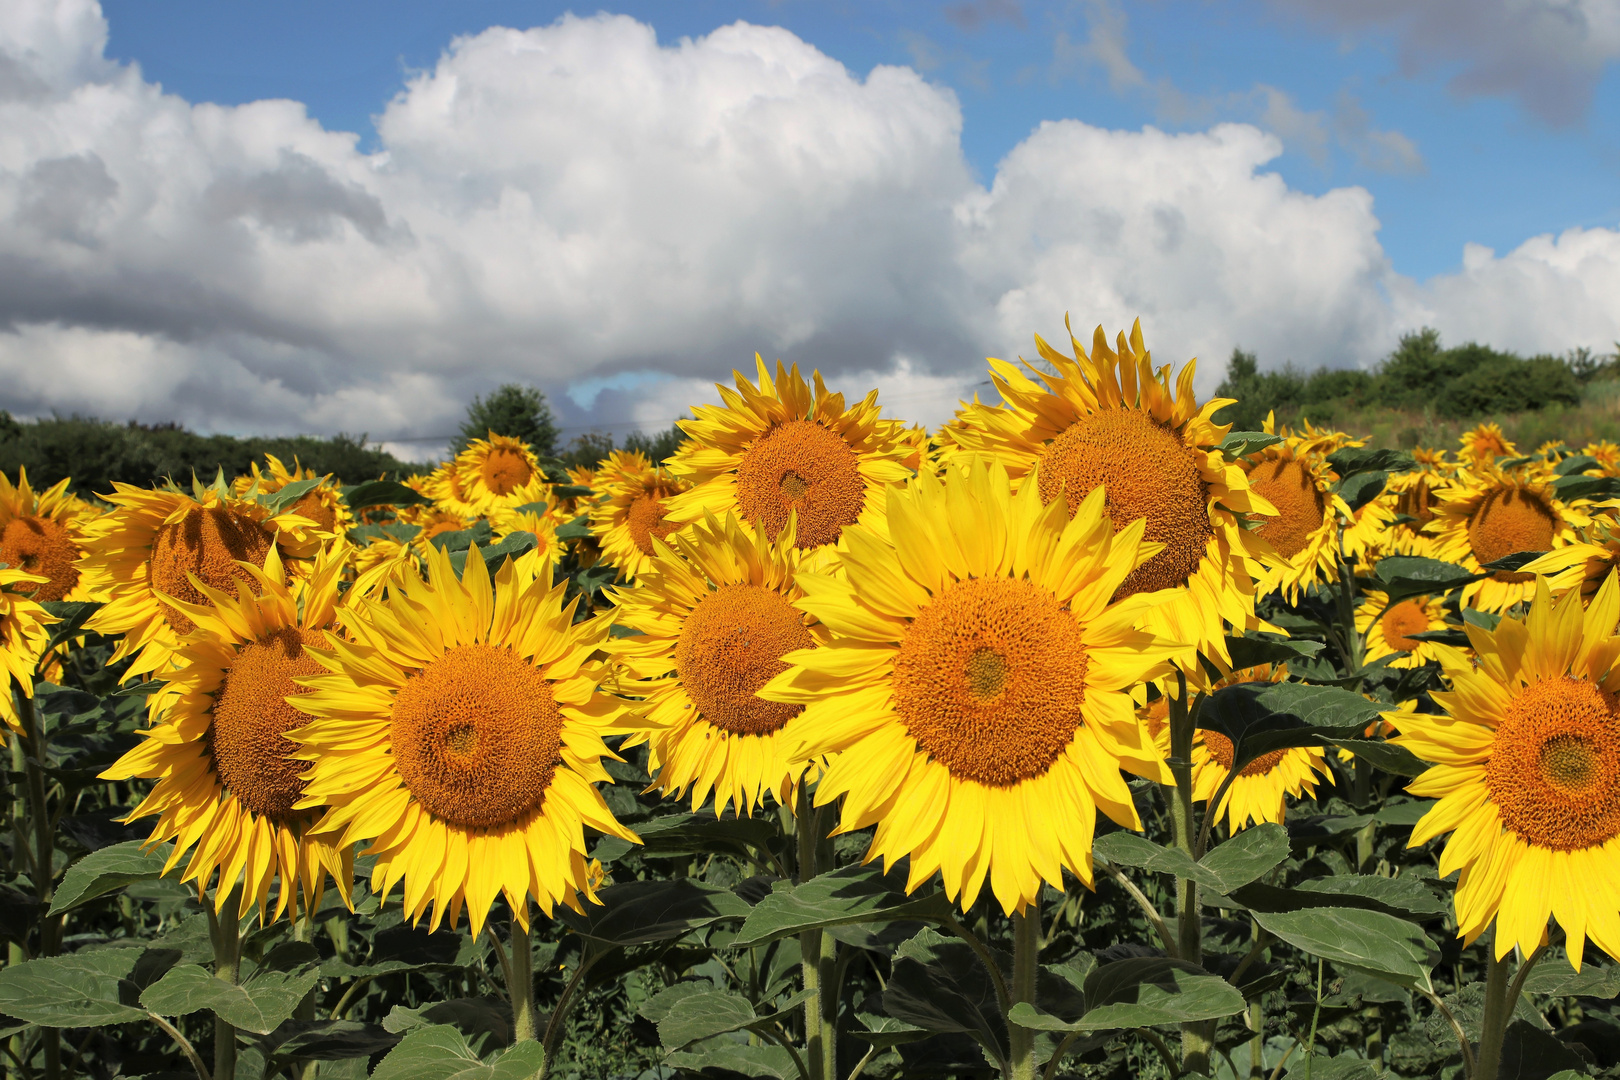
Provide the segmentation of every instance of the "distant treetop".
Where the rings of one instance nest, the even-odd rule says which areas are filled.
[[[534,453],[543,457],[556,456],[558,431],[553,414],[542,390],[509,382],[500,386],[486,397],[475,397],[467,410],[467,416],[451,449],[451,455],[459,454],[474,439],[485,439],[491,433],[521,440],[530,446]]]

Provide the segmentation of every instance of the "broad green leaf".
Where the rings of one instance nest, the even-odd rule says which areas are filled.
[[[609,945],[630,945],[671,940],[721,920],[745,918],[750,906],[732,892],[685,879],[671,881],[649,880],[611,886],[598,893],[601,905],[587,905],[585,913],[562,911],[559,917],[581,935]]]
[[[1439,954],[1419,926],[1384,912],[1334,907],[1287,912],[1253,912],[1255,920],[1274,936],[1311,955],[1377,974],[1401,985],[1428,989],[1429,971]]]
[[[1592,477],[1581,475],[1568,475],[1555,480],[1553,486],[1559,498],[1567,502],[1580,499],[1607,499],[1620,497],[1620,480],[1612,477]]]
[[[774,823],[763,818],[735,817],[718,818],[711,815],[679,814],[655,818],[637,827],[643,843],[637,850],[644,857],[669,858],[716,854],[746,858],[757,852],[768,852],[774,844],[782,843],[782,834]]]
[[[669,1055],[665,1060],[665,1064],[694,1076],[705,1069],[714,1069],[726,1074],[763,1080],[799,1080],[800,1074],[789,1052],[777,1044],[756,1046],[736,1044],[708,1047],[692,1052],[680,1052]]]
[[[148,852],[142,852],[143,841],[129,841],[91,853],[70,866],[54,896],[49,915],[55,915],[70,911],[102,896],[117,891],[134,882],[158,878],[173,847],[165,842]]]
[[[1318,1054],[1307,1059],[1299,1058],[1291,1061],[1287,1074],[1287,1080],[1340,1080],[1376,1080],[1381,1074],[1381,1070],[1368,1060],[1347,1053],[1334,1057]]]
[[[1240,768],[1264,754],[1291,747],[1324,745],[1333,739],[1360,737],[1368,725],[1379,718],[1384,707],[1354,692],[1337,687],[1288,682],[1282,683],[1245,683],[1222,688],[1204,700],[1195,714],[1198,727],[1225,735],[1233,744],[1234,768]]]
[[[1290,846],[1286,830],[1272,823],[1266,823],[1243,832],[1212,849],[1197,864],[1181,850],[1156,844],[1137,834],[1122,830],[1096,838],[1093,853],[1119,865],[1134,866],[1193,880],[1219,893],[1227,893],[1259,877],[1288,857]]]
[[[926,929],[902,945],[893,956],[890,978],[882,994],[884,1012],[898,1021],[935,1033],[959,1032],[969,1034],[994,1055],[1005,1059],[1005,1025],[1000,1015],[991,977],[968,944]],[[999,963],[1010,970],[1010,960],[1003,954],[996,955]]]
[[[1183,1023],[1235,1015],[1247,1007],[1242,994],[1225,980],[1204,972],[1194,965],[1161,957],[1139,957],[1102,965],[1088,981],[1087,1002],[1096,1001],[1077,1022],[1065,1022],[1024,1002],[1014,1006],[1010,1014],[1012,1021],[1025,1027],[1051,1031],[1100,1031]]]
[[[1393,604],[1409,597],[1427,595],[1436,596],[1467,584],[1476,579],[1476,575],[1456,564],[1419,556],[1391,556],[1379,561],[1373,583],[1388,595],[1388,602]]]
[[[637,1010],[638,1014],[655,1024],[659,1023],[677,1003],[686,998],[714,992],[715,986],[709,981],[688,981],[674,984],[660,991],[647,1001]]]
[[[139,988],[128,980],[139,958],[140,950],[129,948],[109,948],[33,960],[0,968],[0,1013],[46,1027],[63,1028],[92,1027],[148,1019],[145,1011],[138,1007]]]
[[[865,1025],[864,1029],[856,1029],[849,1032],[852,1036],[868,1043],[884,1048],[918,1041],[930,1037],[930,1033],[924,1029],[907,1024],[888,1016],[858,1012],[857,1018]]]
[[[269,1037],[260,1041],[261,1048],[267,1052],[289,1058],[329,1060],[364,1057],[389,1049],[401,1042],[400,1037],[377,1025],[345,1020],[287,1020]]]
[[[372,506],[387,505],[401,507],[427,503],[431,500],[404,484],[395,481],[381,480],[371,480],[343,489],[343,498],[352,511]]]
[[[589,539],[593,535],[590,528],[588,515],[581,515],[556,529],[556,534],[559,540],[565,541]]]
[[[1330,741],[1335,745],[1350,752],[1363,759],[1379,770],[1399,776],[1412,777],[1420,775],[1431,767],[1403,746],[1380,740],[1358,739],[1338,739]]]
[[[1382,824],[1397,826],[1413,826],[1435,806],[1435,800],[1407,800],[1407,801],[1387,803],[1371,817]]]
[[[1370,502],[1383,492],[1388,481],[1388,474],[1380,469],[1355,474],[1344,478],[1336,486],[1336,490],[1352,511],[1356,511]]]
[[[1243,636],[1230,635],[1225,639],[1234,672],[1268,663],[1284,663],[1316,656],[1326,647],[1323,643],[1302,639],[1292,639],[1270,634],[1255,633]]]
[[[467,529],[446,532],[435,535],[428,542],[440,550],[452,553],[466,550],[470,547],[486,544],[492,539],[493,533],[488,521],[480,520]]]
[[[1245,431],[1229,433],[1222,442],[1220,450],[1228,460],[1234,460],[1281,442],[1281,436],[1259,432]]]
[[[1337,475],[1343,478],[1366,472],[1405,472],[1415,467],[1415,461],[1408,452],[1384,448],[1345,447],[1328,456],[1327,461]]]
[[[1575,454],[1560,461],[1554,466],[1553,471],[1557,476],[1565,476],[1582,473],[1589,469],[1597,468],[1601,465],[1594,457],[1584,454]]]
[[[280,513],[288,511],[301,499],[326,481],[328,477],[313,477],[292,483],[272,493],[258,495],[257,501],[274,513]]]
[[[1591,1067],[1582,1057],[1552,1034],[1524,1019],[1515,1019],[1504,1033],[1498,1076],[1499,1080],[1548,1080],[1566,1070],[1584,1072]]]
[[[61,620],[49,627],[49,637],[45,647],[41,652],[47,652],[78,634],[87,620],[103,605],[99,602],[89,601],[55,601],[42,604],[46,611]]]
[[[1443,914],[1450,905],[1416,878],[1387,878],[1374,875],[1340,875],[1332,877],[1311,879],[1286,888],[1256,883],[1243,887],[1230,894],[1232,898],[1255,912],[1301,911],[1312,908],[1353,908],[1401,916],[1431,917]]]
[[[544,1054],[540,1043],[532,1041],[515,1044],[487,1063],[482,1061],[457,1030],[444,1024],[412,1030],[378,1065],[371,1075],[371,1080],[530,1080],[539,1074],[544,1062]]]
[[[510,1041],[512,1016],[509,1002],[491,997],[455,998],[430,1003],[414,1009],[395,1003],[380,1025],[389,1033],[401,1034],[427,1027],[449,1025],[474,1037],[487,1036],[496,1046]]]
[[[791,1013],[809,997],[808,991],[796,995],[780,1008],[763,1016],[759,1015],[747,999],[735,993],[711,990],[678,998],[657,1023],[661,1044],[671,1050],[679,1050],[695,1042],[769,1022]]]
[[[319,971],[286,972],[261,969],[241,985],[229,984],[198,965],[180,965],[173,968],[142,994],[140,1003],[152,1012],[164,1016],[182,1016],[208,1009],[236,1028],[260,1034],[267,1034],[292,1015],[298,1004],[319,979]]]
[[[1117,865],[1128,866],[1190,879],[1210,888],[1218,888],[1218,879],[1211,873],[1197,866],[1188,854],[1178,849],[1158,844],[1136,833],[1123,830],[1096,837],[1093,847],[1094,857],[1102,858]]]
[[[876,866],[852,864],[798,885],[780,882],[773,886],[773,892],[754,906],[731,945],[747,949],[802,931],[855,923],[869,923],[908,919],[938,921],[952,908],[943,893],[936,891],[912,898],[886,887],[882,874]]]
[[[1527,992],[1560,997],[1592,997],[1608,1000],[1620,995],[1620,967],[1606,964],[1585,964],[1579,972],[1575,972],[1562,952],[1544,957],[1526,979],[1524,988]]]

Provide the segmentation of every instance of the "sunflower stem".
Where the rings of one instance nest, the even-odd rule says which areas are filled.
[[[1497,1080],[1506,1028],[1511,1024],[1520,992],[1531,970],[1546,952],[1544,946],[1537,949],[1520,963],[1518,971],[1510,982],[1509,973],[1511,962],[1508,958],[1496,959],[1494,944],[1487,946],[1487,981],[1475,1067],[1471,1080]]]
[[[237,985],[240,971],[240,911],[241,885],[235,885],[218,911],[213,905],[204,905],[209,921],[215,961],[215,977],[232,986]],[[234,1080],[237,1058],[236,1029],[216,1013],[213,1080]]]
[[[823,956],[824,936],[820,929],[800,933],[802,983],[808,995],[804,1003],[804,1026],[810,1073],[814,1080],[838,1080],[836,1046],[836,985],[830,985],[832,958]],[[824,836],[821,810],[815,808],[809,786],[801,778],[796,791],[795,827],[797,846],[797,881],[801,884],[819,875]],[[823,1001],[830,994],[834,996],[831,1002]]]
[[[1193,809],[1193,789],[1191,753],[1195,730],[1189,704],[1185,674],[1177,671],[1177,691],[1169,701],[1171,748],[1169,763],[1175,782],[1172,816],[1175,845],[1191,858],[1196,859],[1197,835]],[[1179,955],[1181,959],[1196,964],[1201,964],[1202,946],[1201,908],[1196,881],[1178,877],[1176,883]],[[1182,1025],[1182,1051],[1184,1068],[1189,1071],[1208,1073],[1211,1045],[1207,1024],[1194,1022]]]
[[[1010,996],[1013,1006],[1023,1001],[1035,1005],[1041,934],[1041,916],[1038,888],[1036,897],[1027,907],[1013,915],[1014,947],[1012,981]],[[1037,1032],[1009,1021],[1011,1080],[1036,1080],[1035,1043]]]
[[[33,831],[33,881],[41,912],[48,911],[53,893],[55,839],[42,763],[46,760],[46,745],[39,728],[33,699],[13,681],[13,699],[22,730],[20,744],[23,752],[28,818]],[[40,923],[40,942],[34,957],[53,956],[60,952],[63,916],[44,916]],[[60,1030],[46,1027],[42,1032],[46,1080],[58,1080],[62,1074]]]
[[[511,929],[510,971],[508,989],[513,1011],[513,1042],[534,1041],[538,1039],[535,1011],[532,943],[527,922],[527,910],[513,913]],[[527,909],[527,895],[523,902]]]

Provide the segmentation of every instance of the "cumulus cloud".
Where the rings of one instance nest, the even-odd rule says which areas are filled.
[[[952,94],[907,68],[878,67],[862,78],[783,29],[738,24],[662,46],[651,28],[626,17],[569,18],[527,31],[498,28],[452,41],[434,68],[412,76],[378,116],[376,152],[362,153],[353,134],[323,130],[296,101],[262,101],[230,108],[178,99],[104,56],[106,26],[93,0],[14,0],[0,31],[0,402],[20,414],[75,410],[237,431],[366,431],[380,437],[451,432],[470,396],[511,378],[544,385],[567,426],[663,427],[758,352],[819,367],[848,391],[879,385],[895,414],[936,425],[983,380],[983,356],[1029,354],[1031,331],[1060,339],[1066,310],[1083,338],[1097,321],[1122,328],[1138,315],[1160,360],[1204,357],[1199,384],[1208,391],[1234,343],[1277,363],[1369,363],[1388,349],[1401,329],[1423,324],[1528,349],[1606,344],[1615,337],[1620,234],[1603,228],[1530,243],[1504,257],[1475,252],[1460,273],[1420,285],[1392,273],[1382,252],[1370,195],[1357,187],[1306,196],[1266,169],[1283,144],[1254,125],[1225,124],[1197,134],[1109,131],[1072,120],[1045,124],[1008,155],[988,189],[975,182],[961,150],[961,112]],[[1268,111],[1309,138],[1326,138],[1326,120],[1280,99]]]
[[[1397,36],[1401,66],[1408,75],[1438,68],[1451,70],[1450,87],[1462,95],[1510,95],[1539,118],[1556,125],[1572,124],[1585,114],[1606,67],[1620,58],[1620,0],[1367,0],[1270,0],[1276,7],[1301,14],[1343,31],[1389,30]]]

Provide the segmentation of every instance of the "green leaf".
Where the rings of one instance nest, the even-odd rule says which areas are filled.
[[[655,1024],[659,1023],[677,1003],[686,998],[713,992],[715,988],[710,981],[685,981],[666,987],[642,1004],[637,1011],[639,1015]]]
[[[1390,605],[1414,596],[1437,596],[1476,580],[1477,576],[1459,565],[1419,556],[1391,556],[1379,561],[1373,581],[1374,586],[1387,593]]]
[[[1289,856],[1290,846],[1287,830],[1273,823],[1265,823],[1242,832],[1211,850],[1197,864],[1182,850],[1160,845],[1137,834],[1123,830],[1098,837],[1094,842],[1094,854],[1118,865],[1133,866],[1192,880],[1219,893],[1228,893],[1259,877]]]
[[[656,1023],[661,1044],[670,1050],[679,1050],[693,1043],[719,1035],[773,1022],[795,1011],[811,994],[807,991],[795,995],[780,1007],[762,1017],[746,998],[734,993],[711,990],[679,997]]]
[[[1377,1080],[1381,1071],[1367,1060],[1346,1053],[1335,1057],[1314,1055],[1307,1059],[1296,1059],[1292,1062],[1286,1075],[1288,1080],[1343,1080]]]
[[[538,1075],[544,1063],[543,1049],[539,1042],[531,1041],[515,1044],[487,1063],[481,1060],[455,1028],[445,1025],[435,1025],[411,1031],[378,1065],[371,1075],[371,1080],[529,1080]]]
[[[1299,911],[1312,908],[1351,908],[1381,912],[1396,916],[1432,917],[1444,914],[1449,905],[1446,900],[1434,894],[1419,878],[1387,878],[1371,875],[1338,875],[1333,877],[1307,880],[1287,888],[1255,883],[1243,887],[1230,894],[1232,899],[1257,912]]]
[[[734,940],[733,947],[750,948],[803,931],[855,923],[873,923],[900,920],[938,921],[950,912],[951,905],[942,892],[935,891],[913,898],[888,888],[877,866],[851,864],[796,886],[786,881],[773,884],[773,892],[754,906]]]
[[[1613,965],[1585,964],[1580,972],[1575,972],[1563,955],[1548,955],[1527,977],[1524,988],[1527,992],[1559,997],[1591,997],[1609,1000],[1620,994],[1620,968]]]
[[[772,849],[783,844],[782,832],[774,822],[763,818],[741,817],[716,817],[712,815],[676,814],[655,818],[637,827],[643,843],[637,851],[645,857],[664,858],[684,858],[696,855],[722,855],[745,859],[754,856],[767,858]]]
[[[1257,758],[1274,751],[1292,747],[1325,745],[1333,739],[1360,737],[1368,725],[1379,718],[1385,707],[1349,690],[1336,687],[1289,682],[1285,683],[1245,683],[1222,688],[1202,701],[1195,718],[1198,727],[1224,734],[1233,744],[1233,768],[1239,769]]]
[[[180,965],[173,968],[141,995],[141,1003],[152,1012],[164,1016],[182,1016],[208,1009],[236,1028],[260,1034],[268,1034],[291,1016],[301,1000],[321,976],[312,968],[291,972],[261,969],[241,985],[229,984],[198,965]]]
[[[926,929],[900,946],[893,957],[890,977],[882,996],[884,1012],[898,1021],[935,1033],[968,1033],[994,1055],[1005,1059],[1005,1025],[999,1013],[993,983],[973,949],[963,942]],[[996,956],[1004,968],[1011,968],[1004,953]]]
[[[364,1057],[392,1048],[400,1042],[400,1036],[390,1033],[378,1025],[345,1020],[308,1021],[290,1020],[284,1023],[269,1037],[260,1041],[261,1048],[269,1055],[308,1060],[335,1060]]]
[[[1227,636],[1226,643],[1234,672],[1264,664],[1284,663],[1314,657],[1326,647],[1323,643],[1309,640],[1292,639],[1275,635],[1255,633],[1245,636]]]
[[[464,551],[473,546],[487,544],[492,538],[493,532],[487,521],[481,519],[468,529],[444,532],[431,537],[429,543],[438,549],[448,552]]]
[[[1101,965],[1086,979],[1087,1010],[1078,1021],[1066,1022],[1023,1002],[1012,1007],[1011,1020],[1025,1027],[1051,1031],[1099,1031],[1147,1027],[1222,1018],[1242,1012],[1247,1006],[1242,994],[1228,982],[1186,962],[1162,957],[1137,957]]]
[[[1223,455],[1229,460],[1235,460],[1281,442],[1281,436],[1260,432],[1244,431],[1229,433],[1223,441],[1220,448]]]
[[[1336,486],[1336,490],[1352,511],[1358,510],[1382,493],[1387,483],[1388,474],[1382,471],[1371,471],[1354,474],[1341,480]]]
[[[149,852],[142,852],[144,841],[128,841],[93,852],[70,866],[54,896],[49,914],[54,916],[74,909],[135,882],[159,878],[172,847],[169,843],[161,844]]]
[[[924,1029],[907,1024],[888,1016],[864,1013],[858,1013],[857,1017],[865,1026],[865,1030],[857,1029],[849,1032],[852,1036],[881,1048],[885,1048],[918,1041],[930,1037],[929,1032]]]
[[[1410,800],[1387,803],[1372,816],[1382,824],[1398,826],[1413,826],[1436,805],[1434,800]]]
[[[343,498],[351,511],[379,505],[402,507],[430,503],[430,499],[406,485],[395,481],[383,480],[371,480],[344,489]]]
[[[1552,1034],[1523,1019],[1517,1019],[1510,1024],[1505,1032],[1497,1075],[1500,1080],[1549,1080],[1562,1071],[1586,1070],[1588,1066],[1582,1057]]]
[[[801,1074],[787,1050],[777,1045],[738,1045],[707,1047],[695,1052],[679,1052],[669,1055],[665,1060],[665,1064],[682,1072],[696,1074],[712,1068],[724,1074],[766,1080],[799,1080]]]
[[[414,1009],[398,1004],[393,1005],[381,1024],[386,1032],[401,1034],[427,1027],[449,1025],[475,1039],[487,1036],[494,1045],[501,1045],[510,1041],[512,1017],[509,1002],[488,996],[473,998],[454,998],[430,1003]]]
[[[51,601],[41,605],[49,613],[61,620],[49,627],[49,636],[46,646],[41,652],[47,652],[80,633],[84,624],[103,605],[99,602],[89,601]]]
[[[612,885],[598,893],[601,905],[587,905],[584,914],[563,910],[559,917],[578,934],[608,945],[630,945],[672,940],[721,920],[745,918],[751,907],[732,892],[686,879],[666,881],[651,880]]]
[[[1439,954],[1419,926],[1384,912],[1333,907],[1288,912],[1253,912],[1255,920],[1276,937],[1313,956],[1376,974],[1400,985],[1429,989],[1429,971]]]
[[[1582,473],[1589,469],[1600,467],[1600,463],[1590,455],[1582,454],[1576,454],[1562,460],[1554,467],[1553,472],[1559,476],[1567,476]]]
[[[1554,482],[1553,487],[1558,498],[1566,502],[1583,499],[1607,499],[1620,497],[1620,480],[1612,477],[1593,477],[1578,475],[1569,475],[1560,478]]]
[[[1385,448],[1345,447],[1327,456],[1327,461],[1337,475],[1342,478],[1368,472],[1404,472],[1415,468],[1415,461],[1409,453]]]
[[[1483,569],[1494,572],[1517,572],[1525,565],[1538,559],[1544,555],[1546,551],[1521,551],[1506,555],[1486,563],[1482,564]]]
[[[1417,777],[1431,767],[1405,747],[1382,740],[1354,739],[1338,739],[1331,742],[1335,745],[1351,752],[1381,771],[1400,776]]]
[[[147,1019],[147,1015],[137,1004],[139,989],[129,978],[139,958],[140,950],[129,948],[109,948],[33,960],[0,968],[0,1013],[46,1027],[61,1028],[93,1027]]]
[[[588,515],[581,515],[556,529],[556,534],[559,540],[566,541],[591,539],[592,533],[590,528]]]
[[[289,484],[275,492],[258,496],[257,501],[275,514],[286,512],[301,499],[326,481],[329,477],[313,477]]]

